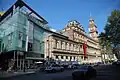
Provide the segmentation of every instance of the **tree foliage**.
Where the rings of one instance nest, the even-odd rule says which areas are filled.
[[[108,18],[107,22],[104,29],[105,31],[106,32],[101,32],[100,36],[99,34],[99,39],[102,51],[103,50],[105,50],[103,51],[109,55],[110,55],[111,51],[112,48],[114,50],[120,43],[120,10],[113,10],[115,11],[111,12],[111,14]]]
[[[110,14],[112,15],[108,17],[107,23],[104,29],[105,31],[104,35],[105,33],[105,39],[109,41],[110,42],[115,46],[119,44],[120,44],[120,10],[115,10]]]
[[[99,36],[100,46],[101,44],[102,49],[105,48],[107,48],[111,46],[111,44],[109,40],[108,38],[107,40],[107,37],[105,33],[101,32],[101,34]]]

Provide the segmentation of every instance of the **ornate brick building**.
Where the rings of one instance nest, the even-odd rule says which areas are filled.
[[[87,35],[84,29],[81,24],[77,21],[75,20],[69,21],[67,25],[65,27],[62,32],[62,35],[49,35],[49,36],[45,38],[45,57],[46,59],[49,55],[49,59],[50,58],[60,61],[65,62],[70,62],[74,61],[82,63],[84,62],[91,63],[100,62],[101,60],[101,56],[99,44],[97,37],[98,33],[97,35],[97,28],[95,24],[94,25],[94,21],[91,17],[89,21],[90,23],[88,28],[89,30],[89,35]]]

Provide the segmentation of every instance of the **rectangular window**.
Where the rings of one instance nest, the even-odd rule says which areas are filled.
[[[22,48],[25,48],[26,42],[24,41],[22,41]]]
[[[12,34],[11,32],[8,36],[8,47],[10,48],[12,45]]]
[[[84,57],[84,60],[87,60],[88,58],[89,57]]]
[[[82,45],[80,45],[80,48],[82,48]]]
[[[83,59],[83,56],[81,56],[81,59]]]
[[[56,59],[58,59],[58,55],[56,55]]]
[[[20,40],[22,40],[22,32],[19,31],[18,38]]]
[[[63,59],[63,56],[61,56],[61,59]]]
[[[74,59],[75,61],[75,56]]]
[[[44,58],[44,54],[41,54],[41,57]]]
[[[32,45],[33,47],[32,43],[28,43],[28,51],[32,51]]]
[[[10,48],[12,45],[12,40],[8,40],[8,47]]]
[[[72,56],[70,56],[70,61],[72,58]]]
[[[59,47],[59,41],[57,41],[56,45],[57,43],[57,50]]]
[[[66,59],[68,59],[68,56],[66,56]]]

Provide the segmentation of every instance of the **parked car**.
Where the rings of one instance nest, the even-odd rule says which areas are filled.
[[[111,64],[113,65],[117,65],[117,62],[116,61]]]
[[[51,65],[47,67],[46,67],[45,71],[49,72],[53,72],[62,71],[60,72],[64,71],[64,68],[61,66],[57,64],[53,64]]]
[[[117,65],[120,65],[120,60],[117,60]]]
[[[118,65],[116,66],[120,65],[120,60],[118,60],[114,62],[113,61],[112,65]]]
[[[83,67],[82,65],[79,69],[75,70],[72,72],[72,76],[73,80],[83,80],[90,79],[94,77],[96,77],[96,71],[92,66],[84,65]]]
[[[68,68],[71,69],[77,69],[82,65],[78,64],[71,64],[73,65],[68,65]]]

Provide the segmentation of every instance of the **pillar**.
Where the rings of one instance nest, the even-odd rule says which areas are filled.
[[[21,64],[22,60],[20,58],[20,71],[21,69]]]
[[[14,52],[14,62],[15,60],[15,50]]]
[[[17,51],[17,71],[18,69],[18,55],[19,55]]]

